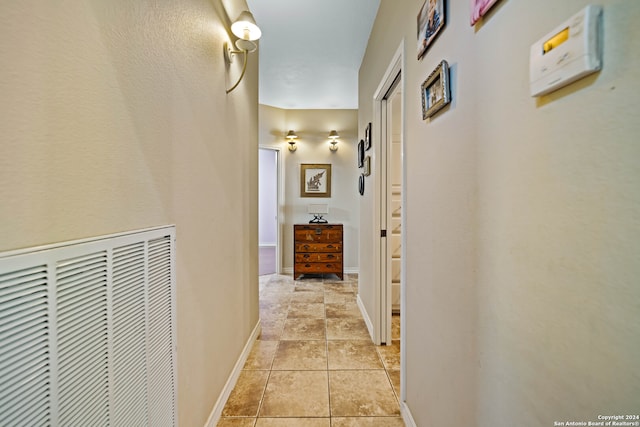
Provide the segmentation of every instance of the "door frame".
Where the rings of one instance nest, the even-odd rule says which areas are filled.
[[[283,219],[281,213],[283,210],[282,202],[284,199],[282,184],[284,180],[282,164],[282,154],[280,148],[266,145],[259,145],[259,150],[262,149],[269,150],[275,152],[276,162],[276,175],[277,185],[276,218],[276,274],[282,274],[281,245],[282,241]]]
[[[393,57],[374,94],[373,103],[374,140],[378,156],[376,163],[377,170],[381,171],[380,179],[376,179],[374,193],[375,197],[374,224],[377,233],[380,233],[387,221],[388,204],[387,195],[388,187],[387,175],[388,151],[391,145],[387,139],[386,104],[386,97],[399,75],[400,79],[398,83],[401,90],[401,132],[403,136],[402,147],[402,202],[401,221],[404,232],[406,223],[406,141],[404,137],[406,125],[406,78],[403,72],[406,68],[404,46],[404,40],[402,40]],[[391,317],[392,313],[391,292],[391,285],[386,282],[387,270],[391,268],[386,255],[386,237],[381,237],[375,241],[374,253],[379,255],[374,257],[376,310],[375,314],[374,339],[377,344],[384,343],[391,345]],[[401,234],[401,280],[400,311],[401,333],[401,373],[400,401],[404,403],[406,392],[406,271],[405,265],[406,259],[406,232]]]

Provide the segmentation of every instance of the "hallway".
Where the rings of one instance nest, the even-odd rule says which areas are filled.
[[[398,403],[400,376],[399,318],[394,315],[393,346],[375,346],[371,341],[356,302],[357,276],[347,275],[344,281],[316,278],[294,281],[291,276],[269,275],[260,277],[260,313],[262,325],[262,335],[256,342],[234,389],[225,406],[218,427],[347,427],[356,426],[379,427],[404,427]]]

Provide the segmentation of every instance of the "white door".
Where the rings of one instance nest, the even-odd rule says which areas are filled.
[[[402,180],[403,174],[402,167],[403,163],[402,154],[402,107],[401,76],[399,72],[382,99],[381,108],[383,124],[383,131],[381,144],[382,160],[381,205],[381,221],[382,229],[386,231],[386,237],[382,237],[381,252],[381,299],[382,341],[391,345],[392,337],[392,312],[399,313],[400,309],[402,250]]]

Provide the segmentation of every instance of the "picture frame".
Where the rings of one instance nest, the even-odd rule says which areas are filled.
[[[331,164],[300,164],[300,197],[316,197],[331,198]]]
[[[371,157],[370,156],[366,156],[364,162],[364,168],[363,175],[365,176],[369,176],[371,173],[370,165],[371,161]]]
[[[357,161],[358,168],[362,168],[364,165],[364,153],[365,149],[364,148],[365,144],[364,140],[360,140],[358,144]]]
[[[365,150],[369,150],[371,148],[372,144],[372,136],[371,132],[372,124],[370,121],[365,129],[365,136],[364,140]]]
[[[444,107],[451,102],[449,75],[449,69],[447,61],[443,60],[432,72],[426,80],[421,85],[423,120],[431,117]]]
[[[417,16],[417,59],[420,60],[424,55],[428,48],[439,34],[445,25],[446,19],[445,0],[425,0]]]
[[[473,26],[479,21],[481,17],[485,15],[488,11],[498,0],[470,0],[470,25]]]

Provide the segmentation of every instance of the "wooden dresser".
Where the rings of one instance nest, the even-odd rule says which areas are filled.
[[[294,227],[294,280],[301,274],[336,274],[342,281],[344,277],[343,270],[343,224],[296,224]]]

